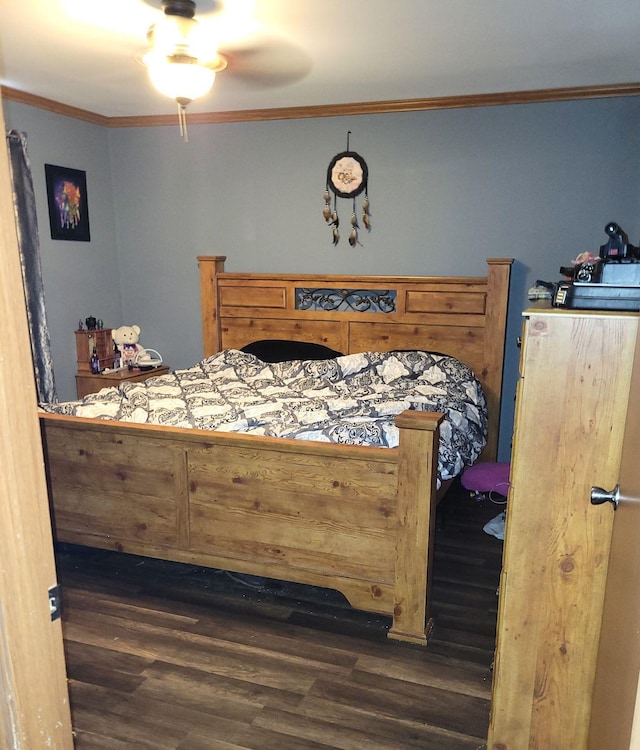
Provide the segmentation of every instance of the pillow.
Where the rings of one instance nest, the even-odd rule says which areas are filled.
[[[336,358],[344,355],[324,345],[308,342],[301,342],[289,340],[260,340],[246,345],[240,350],[246,353],[252,354],[265,362],[274,363],[295,360],[319,360]]]

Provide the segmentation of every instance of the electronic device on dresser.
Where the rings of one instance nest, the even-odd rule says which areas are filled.
[[[556,284],[553,300],[553,306],[580,309],[636,311],[640,310],[640,249],[630,243],[627,235],[616,222],[611,222],[604,227],[609,240],[599,247],[599,256],[590,254],[581,262],[570,268],[561,267],[560,272],[570,280]]]

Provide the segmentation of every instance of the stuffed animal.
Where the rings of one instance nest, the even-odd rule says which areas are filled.
[[[120,366],[125,367],[134,364],[136,357],[139,352],[143,352],[144,348],[138,343],[141,328],[137,325],[132,326],[124,325],[120,327],[112,330],[112,337],[114,344],[120,352]]]

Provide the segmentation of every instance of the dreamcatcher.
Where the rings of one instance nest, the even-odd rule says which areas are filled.
[[[360,244],[358,234],[359,227],[357,214],[356,197],[364,192],[364,197],[362,201],[362,223],[367,231],[371,230],[369,203],[367,191],[368,185],[368,167],[363,158],[355,152],[349,150],[349,136],[352,132],[348,130],[347,139],[347,150],[336,155],[331,161],[327,170],[326,187],[324,198],[323,216],[328,225],[332,227],[333,245],[337,245],[340,239],[339,226],[340,222],[337,210],[337,198],[352,199],[353,204],[350,222],[351,228],[348,240],[352,247]],[[333,191],[333,210],[331,206],[331,195]]]

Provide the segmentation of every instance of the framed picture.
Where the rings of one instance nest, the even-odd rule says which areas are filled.
[[[45,164],[46,185],[51,235],[54,240],[90,241],[90,234],[86,178],[86,172],[74,169],[49,164]]]

